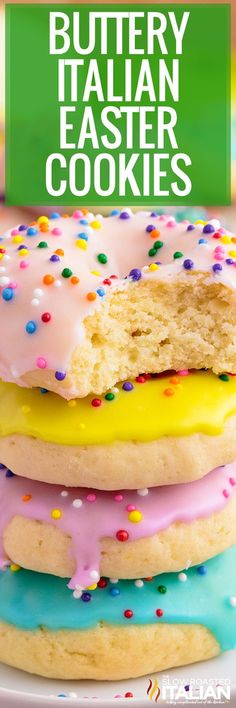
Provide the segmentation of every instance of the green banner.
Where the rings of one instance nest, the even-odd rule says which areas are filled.
[[[230,5],[197,5],[102,5],[14,5],[6,5],[6,187],[7,203],[13,205],[87,204],[166,205],[192,204],[221,205],[230,203]]]

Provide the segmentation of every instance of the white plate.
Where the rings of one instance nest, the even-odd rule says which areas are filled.
[[[231,695],[230,706],[236,706],[236,651],[230,651],[213,660],[173,670],[153,676],[119,682],[64,681],[45,679],[29,675],[23,672],[0,665],[0,708],[37,708],[53,706],[67,705],[71,708],[82,705],[90,706],[94,704],[97,708],[101,708],[105,705],[110,706],[126,705],[144,706],[149,704],[168,705],[168,701],[163,699],[163,685],[168,681],[172,686],[178,679],[184,687],[195,681],[196,690],[200,682],[206,686],[212,681],[221,684],[226,680],[231,682]],[[189,700],[179,699],[176,704],[189,705]],[[155,690],[155,678],[160,688],[160,694],[156,702],[158,688]],[[147,693],[152,680],[152,690]],[[199,705],[199,699],[195,703]],[[132,695],[126,696],[127,692]]]

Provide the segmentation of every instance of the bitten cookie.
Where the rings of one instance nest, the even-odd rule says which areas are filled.
[[[121,581],[115,584],[103,580],[96,590],[83,593],[79,600],[72,597],[63,579],[22,570],[15,572],[7,571],[0,573],[0,660],[21,669],[53,678],[112,680],[130,678],[213,657],[222,652],[236,647],[236,609],[235,586],[233,570],[236,562],[236,546],[201,566],[189,569],[186,573],[163,575],[142,581]]]
[[[2,470],[0,480],[0,536],[2,540],[2,558],[5,552],[10,560],[28,569],[66,577],[71,576],[69,587],[78,591],[97,583],[101,575],[116,578],[132,578],[179,570],[202,562],[226,549],[236,541],[236,463],[213,471],[200,480],[187,484],[124,492],[98,492],[76,488],[69,491],[60,487],[34,482],[14,476],[7,470]]]
[[[139,376],[134,382],[126,381],[100,398],[92,396],[67,402],[60,397],[41,389],[28,390],[12,384],[0,383],[0,460],[17,474],[42,481],[70,486],[83,486],[109,490],[124,488],[130,489],[186,482],[200,478],[215,467],[236,460],[236,378],[225,374],[219,377],[209,372],[188,373],[185,369],[180,375],[167,375],[159,377]]]
[[[116,213],[109,217],[96,216],[83,210],[74,212],[73,217],[64,218],[55,213],[49,218],[43,215],[32,225],[21,224],[5,233],[1,241],[0,285],[1,289],[0,304],[1,336],[0,349],[0,375],[3,380],[16,383],[22,386],[41,386],[57,392],[68,399],[85,396],[91,392],[100,395],[119,381],[136,376],[141,372],[158,372],[171,369],[194,368],[211,368],[217,373],[228,371],[236,373],[236,263],[235,237],[224,229],[217,220],[190,223],[186,220],[178,224],[173,217],[145,212],[133,213],[129,210]]]

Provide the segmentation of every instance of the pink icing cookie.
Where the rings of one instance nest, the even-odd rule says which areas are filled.
[[[135,491],[101,492],[77,488],[66,490],[61,487],[24,479],[13,475],[2,466],[0,481],[0,536],[3,540],[4,531],[11,519],[17,515],[57,526],[63,532],[71,536],[71,552],[75,560],[76,570],[69,584],[72,589],[78,586],[86,587],[99,580],[100,549],[101,541],[106,537],[116,539],[118,543],[124,543],[150,536],[170,527],[174,522],[184,522],[188,524],[201,517],[209,517],[215,512],[222,510],[236,490],[236,463],[223,467],[217,468],[200,480],[190,483]],[[2,543],[0,555],[2,566],[6,562]]]

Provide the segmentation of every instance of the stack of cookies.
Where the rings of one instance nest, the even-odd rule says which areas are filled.
[[[0,561],[0,661],[30,672],[57,678],[123,679],[207,659],[236,646],[236,433],[236,238],[225,231],[217,220],[177,223],[172,216],[114,210],[110,217],[95,216],[86,210],[78,210],[70,217],[53,213],[27,225],[21,223],[0,238],[0,518],[1,538]]]

